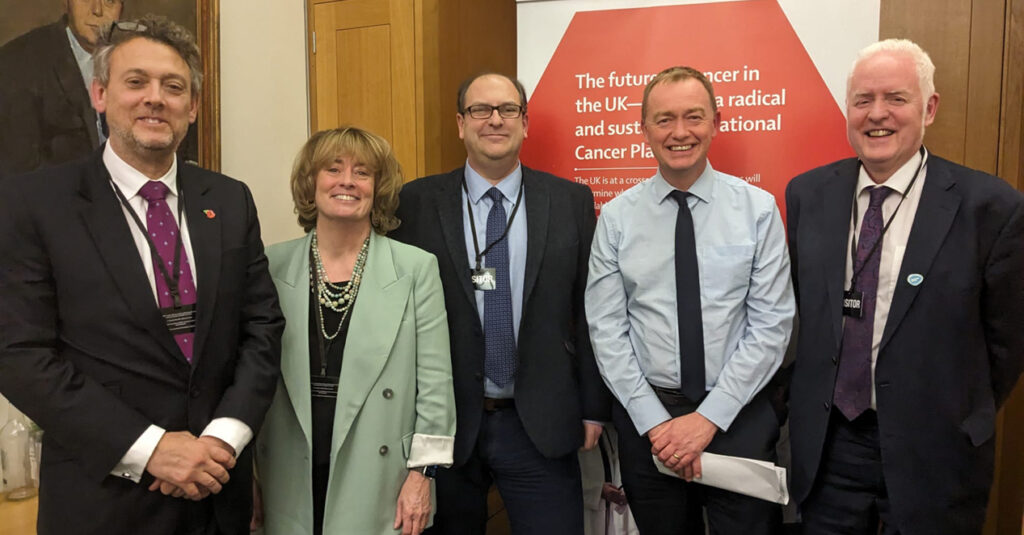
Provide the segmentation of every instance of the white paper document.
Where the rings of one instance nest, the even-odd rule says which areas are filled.
[[[702,478],[693,478],[694,482],[785,505],[790,501],[786,481],[786,469],[769,462],[731,456],[720,455],[704,452],[701,456],[701,464]],[[661,473],[674,477],[681,477],[663,465],[657,456],[652,456],[654,464]]]

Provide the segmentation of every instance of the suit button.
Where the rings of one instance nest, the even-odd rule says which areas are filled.
[[[388,448],[386,445],[382,445],[379,449],[379,454],[382,456],[386,455],[388,452]]]
[[[829,411],[831,407],[831,403],[829,401],[825,401],[823,404],[824,408],[825,411]]]
[[[837,355],[833,355],[831,359],[833,364],[837,364],[838,360]]]
[[[200,396],[200,392],[198,388],[192,388],[190,391],[190,396],[193,398],[197,398]]]
[[[478,381],[482,381],[484,376],[483,375],[482,373],[478,373],[474,374],[474,379]]]
[[[385,399],[391,399],[393,396],[393,392],[391,389],[387,388],[383,390],[382,394]]]

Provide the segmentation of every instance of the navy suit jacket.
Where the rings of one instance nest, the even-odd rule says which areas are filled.
[[[992,481],[996,412],[1009,395],[1024,366],[1024,197],[1001,180],[930,155],[920,201],[906,248],[878,354],[875,375],[882,466],[895,521],[903,534],[976,534],[983,524],[988,493]],[[859,167],[857,159],[845,159],[793,178],[786,191],[788,234],[800,321],[790,400],[793,498],[804,501],[812,488],[826,441],[842,333],[842,306],[851,212]],[[923,282],[916,286],[907,282],[908,274],[923,274]]]
[[[234,417],[258,432],[275,390],[279,374],[280,340],[284,324],[263,251],[254,204],[248,188],[239,181],[179,162],[178,173],[197,271],[197,324],[192,364],[185,359],[161,317],[125,216],[111,188],[100,149],[91,158],[0,181],[0,369],[0,392],[44,429],[38,528],[40,533],[173,534],[196,507],[212,507],[221,533],[247,533],[251,509],[251,448],[245,448],[221,493],[197,504],[146,490],[153,478],[147,473],[139,484],[109,474],[150,423],[172,431],[187,430],[198,436],[214,417]]]
[[[611,398],[599,375],[590,344],[583,302],[591,243],[596,219],[591,191],[584,186],[522,166],[527,228],[527,248],[522,315],[518,340],[518,364],[515,381],[515,405],[526,432],[539,451],[549,458],[561,457],[578,449],[583,443],[582,419],[609,421]],[[462,189],[463,167],[448,173],[426,177],[408,183],[402,190],[398,214],[402,224],[391,236],[431,252],[438,258],[450,330],[457,422],[454,458],[456,467],[466,462],[475,445],[483,413],[484,389],[484,336],[470,279],[469,261],[465,243]]]

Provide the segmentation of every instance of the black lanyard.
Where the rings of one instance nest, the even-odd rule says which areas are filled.
[[[856,265],[856,254],[857,246],[856,241],[858,216],[857,201],[857,196],[860,194],[854,196],[853,213],[853,229],[850,254],[853,267],[850,285],[851,290],[856,290],[856,282],[868,261],[876,251],[882,242],[884,235],[890,226],[911,189],[914,185],[921,171],[926,164],[927,154],[923,145],[919,152],[922,158],[921,162],[908,185],[902,193],[900,200],[895,209],[885,224],[879,237],[873,245],[858,269]]]
[[[478,245],[477,236],[470,197],[466,183],[465,177],[463,177],[462,186],[466,196],[466,203],[473,241],[475,256],[475,268],[478,272],[481,268],[481,260],[492,247],[506,237],[510,229],[521,202],[523,191],[523,184],[521,183],[515,204],[507,221],[505,230],[499,238],[490,244],[481,252]],[[494,202],[503,202],[500,199]]]
[[[128,212],[145,238],[153,256],[161,260],[155,263],[166,283],[173,301],[174,309],[182,306],[179,292],[180,270],[179,271],[182,243],[181,228],[182,212],[184,203],[180,186],[181,178],[177,176],[176,185],[177,205],[179,232],[175,244],[175,249],[173,261],[173,274],[168,273],[162,258],[151,240],[147,229],[120,189],[108,175],[111,184],[121,204]]]
[[[323,324],[323,313],[318,299],[317,290],[317,278],[314,255],[311,242],[309,253],[309,265],[310,287],[316,315],[315,321],[316,321],[315,329],[317,338],[317,347],[320,363],[320,376],[326,376],[327,372],[327,362],[326,353],[330,350],[333,340],[327,340],[322,331],[321,327]]]

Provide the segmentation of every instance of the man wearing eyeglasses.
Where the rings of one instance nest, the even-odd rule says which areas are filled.
[[[262,422],[277,385],[283,321],[263,251],[252,195],[242,182],[179,161],[174,154],[197,114],[201,77],[200,54],[189,32],[164,18],[149,15],[137,22],[115,22],[96,52],[91,98],[96,110],[106,113],[110,131],[109,140],[89,158],[0,181],[0,362],[0,392],[45,430],[40,471],[38,530],[43,535],[72,533],[137,534],[247,534],[252,507],[252,448],[246,447]]]
[[[452,357],[457,413],[455,465],[437,472],[437,512],[431,534],[484,534],[487,517],[487,491],[495,482],[509,515],[513,533],[582,534],[582,500],[577,448],[594,448],[602,430],[598,422],[607,420],[609,398],[594,364],[583,307],[587,260],[595,221],[593,196],[587,187],[520,165],[519,154],[528,126],[525,90],[519,82],[499,74],[485,74],[465,80],[458,92],[456,121],[467,152],[466,166],[448,173],[419,179],[404,186],[398,215],[402,222],[395,237],[434,253],[439,260],[452,341]]]
[[[88,92],[93,72],[92,53],[96,45],[101,27],[119,19],[123,8],[123,0],[64,0],[65,14],[55,22],[32,30],[0,47],[0,164],[13,174],[77,159],[88,155],[106,139],[101,119],[90,103]]]
[[[775,533],[781,520],[781,509],[773,503],[689,482],[702,475],[701,455],[704,451],[773,462],[780,426],[764,388],[782,362],[791,331],[795,307],[783,226],[775,201],[770,194],[712,167],[707,156],[720,122],[712,86],[702,73],[688,67],[672,67],[653,77],[644,90],[641,112],[644,136],[658,163],[658,173],[605,205],[594,238],[585,304],[599,370],[618,401],[613,408],[624,488],[641,534],[705,533],[703,508],[713,533],[750,535]],[[664,465],[683,479],[660,474],[655,463]]]

